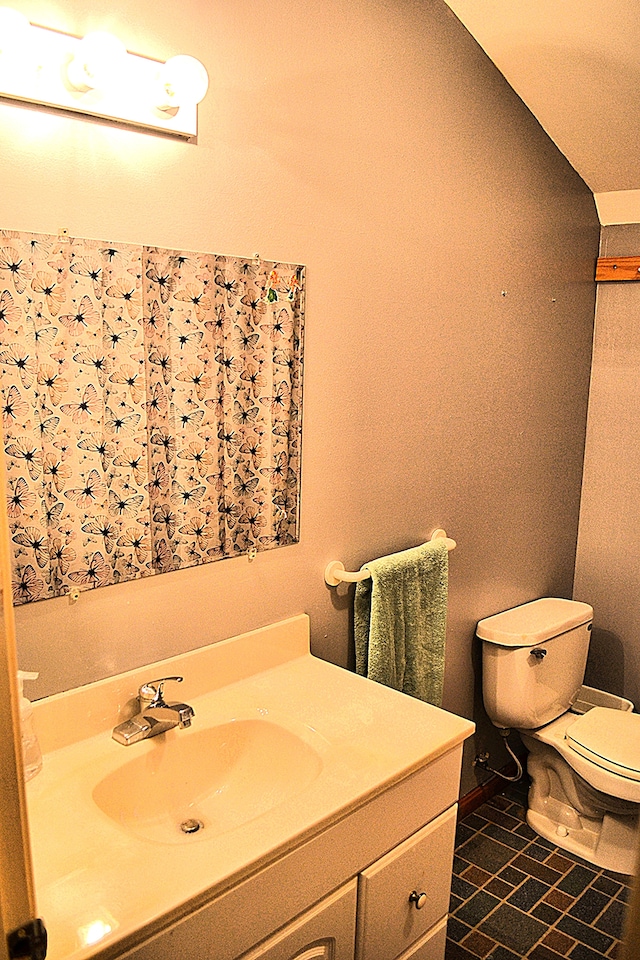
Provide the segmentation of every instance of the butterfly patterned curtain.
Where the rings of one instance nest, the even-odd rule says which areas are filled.
[[[0,236],[0,383],[7,468],[7,508],[14,549],[14,602],[18,604],[167,571],[297,541],[300,464],[304,271],[303,266],[129,245],[1,231]]]

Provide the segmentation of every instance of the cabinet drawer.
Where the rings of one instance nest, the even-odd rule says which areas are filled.
[[[353,880],[290,923],[259,946],[242,956],[241,960],[350,960],[353,956],[355,932],[357,881]]]
[[[394,960],[428,932],[430,928],[446,915],[449,901],[457,809],[455,805],[361,872],[358,883],[358,905],[356,947],[356,960]],[[409,898],[413,891],[426,894],[425,902],[420,909]]]
[[[445,917],[431,929],[398,958],[398,960],[444,960],[446,945],[447,917]]]

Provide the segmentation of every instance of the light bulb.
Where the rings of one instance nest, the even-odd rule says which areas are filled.
[[[187,104],[197,105],[204,97],[208,89],[209,81],[207,72],[203,64],[195,58],[187,55],[178,55],[169,59],[161,68],[159,72],[160,89],[157,106],[163,110],[169,110]]]
[[[120,40],[112,34],[102,31],[95,31],[86,35],[79,44],[77,52],[67,69],[68,80],[78,90],[102,89],[109,85],[117,75],[119,70],[123,66],[126,55],[126,49]]]
[[[0,10],[0,54],[17,57],[23,54],[25,45],[28,41],[31,32],[30,23],[26,16],[14,9],[2,6]]]

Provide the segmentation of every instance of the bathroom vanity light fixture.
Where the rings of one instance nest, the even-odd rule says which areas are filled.
[[[94,31],[80,38],[30,23],[24,15],[9,7],[0,7],[0,99],[139,128],[191,140],[197,134],[197,106],[208,90],[208,77],[204,65],[192,56],[178,55],[164,63],[129,52],[118,38],[104,31]]]

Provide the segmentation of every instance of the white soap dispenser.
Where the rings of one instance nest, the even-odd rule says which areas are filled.
[[[17,672],[20,697],[20,709],[21,731],[24,771],[25,780],[27,781],[35,777],[42,767],[42,754],[33,724],[33,710],[30,701],[24,696],[23,685],[23,680],[35,680],[40,675],[36,672],[19,671]]]

